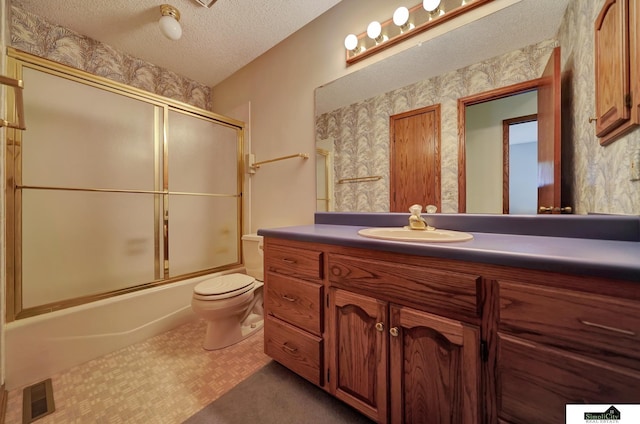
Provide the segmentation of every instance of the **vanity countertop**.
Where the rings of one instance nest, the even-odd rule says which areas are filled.
[[[354,214],[326,218],[328,214],[316,214],[315,224],[309,225],[262,229],[258,230],[259,235],[283,239],[327,244],[407,254],[451,259],[591,276],[640,281],[640,244],[639,235],[640,217],[633,217],[611,220],[613,232],[605,232],[608,219],[604,217],[578,218],[563,218],[529,217],[513,218],[505,217],[504,223],[505,233],[472,231],[478,228],[478,223],[471,215],[458,219],[451,215],[432,219],[449,225],[443,228],[470,232],[474,237],[471,241],[438,243],[422,242],[406,242],[379,240],[360,236],[357,230],[374,226],[395,226],[406,221],[407,214],[385,214],[392,219],[381,219],[382,215],[363,214],[361,220]],[[549,236],[546,231],[559,223],[569,232],[558,236]],[[497,223],[486,221],[483,229],[495,227]],[[593,229],[594,219],[599,233],[594,235],[589,229]],[[358,221],[365,222],[367,225],[353,225]],[[428,221],[433,217],[425,216]],[[524,230],[518,231],[521,226]]]

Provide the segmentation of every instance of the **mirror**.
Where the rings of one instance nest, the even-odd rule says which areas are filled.
[[[554,40],[569,0],[522,0],[517,3],[457,28],[440,36],[344,76],[316,89],[316,147],[323,150],[322,169],[318,166],[318,199],[318,211],[389,212],[389,116],[435,104],[441,104],[441,213],[455,213],[459,211],[458,166],[458,99],[502,87],[539,78],[554,47],[559,43]]]
[[[536,214],[538,201],[537,182],[537,143],[537,89],[507,97],[470,105],[465,107],[465,145],[466,167],[465,204],[467,213],[487,213]],[[462,191],[461,183],[458,191]]]

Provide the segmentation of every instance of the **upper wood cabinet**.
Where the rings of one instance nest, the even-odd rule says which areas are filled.
[[[595,60],[596,134],[600,139],[600,144],[605,145],[623,135],[640,123],[640,68],[640,52],[640,38],[638,33],[639,11],[638,0],[607,0],[595,21]]]

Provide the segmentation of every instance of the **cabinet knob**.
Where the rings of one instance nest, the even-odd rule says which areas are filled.
[[[296,300],[296,298],[291,297],[286,294],[284,294],[283,293],[282,298],[290,302],[295,302]]]
[[[398,327],[392,327],[389,331],[391,335],[391,336],[396,337],[399,335],[399,331]]]
[[[589,123],[592,123],[597,121],[599,119],[595,117],[589,117],[588,119]]]
[[[538,211],[540,212],[538,213],[549,213],[553,211],[553,207],[552,206],[548,207],[540,206]]]
[[[376,330],[380,332],[384,331],[384,324],[381,322],[379,322],[375,324],[375,326]]]

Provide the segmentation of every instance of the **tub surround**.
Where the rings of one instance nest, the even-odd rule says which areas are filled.
[[[423,214],[431,226],[438,228],[468,232],[474,235],[474,240],[456,243],[399,242],[372,239],[357,235],[358,230],[369,227],[390,227],[407,225],[409,213],[315,213],[315,225],[260,229],[257,234],[270,237],[423,256],[427,256],[574,274],[636,281],[640,281],[640,216],[578,215],[545,215],[539,216],[448,214]]]

